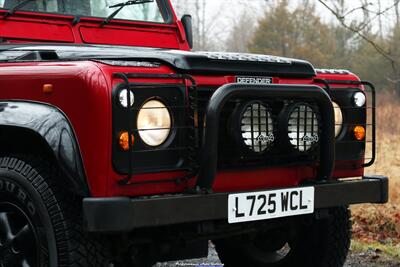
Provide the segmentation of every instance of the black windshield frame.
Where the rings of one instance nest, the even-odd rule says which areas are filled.
[[[171,7],[168,2],[168,0],[154,0],[159,8],[161,15],[163,18],[164,22],[148,21],[143,20],[125,19],[116,18],[111,21],[110,24],[111,24],[115,21],[138,22],[148,23],[155,24],[159,24],[163,25],[168,24],[172,24],[173,22],[173,13],[171,9]],[[72,14],[56,12],[36,11],[27,10],[23,8],[17,11],[17,13],[20,12],[29,12],[41,14],[53,14],[63,16],[70,16],[74,17],[78,16],[83,19],[88,18],[100,19],[101,20],[105,19],[106,17],[93,16],[77,14]],[[11,10],[12,8],[13,7],[9,8],[0,7],[0,10]],[[64,0],[59,0],[57,1],[61,2]]]

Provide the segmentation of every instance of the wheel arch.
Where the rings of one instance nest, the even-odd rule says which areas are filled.
[[[68,189],[74,193],[85,197],[90,196],[90,192],[79,147],[74,130],[65,114],[59,109],[53,106],[42,103],[18,101],[0,101],[0,153],[15,154],[27,153],[36,156],[43,156],[59,167],[62,175],[63,183],[67,183]]]

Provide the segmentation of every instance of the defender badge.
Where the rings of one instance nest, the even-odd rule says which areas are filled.
[[[268,85],[273,83],[272,77],[263,77],[245,76],[237,76],[236,79],[236,83],[241,84],[253,84],[264,85]]]

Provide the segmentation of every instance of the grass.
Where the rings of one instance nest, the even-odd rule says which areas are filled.
[[[353,246],[359,249],[372,248],[378,249],[389,255],[398,257],[400,260],[400,122],[398,118],[400,113],[400,98],[389,94],[379,95],[377,114],[378,114],[377,121],[378,130],[377,137],[377,159],[374,165],[366,170],[366,173],[380,174],[389,176],[390,180],[390,200],[388,204],[384,205],[363,205],[352,207],[353,217],[353,233],[354,241]]]
[[[354,251],[371,251],[384,254],[394,259],[399,260],[400,260],[400,245],[392,244],[386,244],[384,245],[378,242],[371,242],[365,243],[367,242],[361,242],[357,240],[353,240],[351,246],[351,250]]]

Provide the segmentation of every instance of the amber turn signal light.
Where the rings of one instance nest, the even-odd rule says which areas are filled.
[[[53,85],[51,84],[44,84],[43,87],[43,93],[48,94],[54,93],[53,92]]]
[[[366,135],[366,131],[365,127],[361,126],[356,126],[354,129],[354,136],[356,140],[361,141],[365,140]]]
[[[129,146],[129,133],[127,132],[121,132],[119,135],[118,140],[120,148],[124,151],[128,151],[130,147]],[[131,135],[131,143],[132,147],[134,143],[134,137],[135,136]]]

